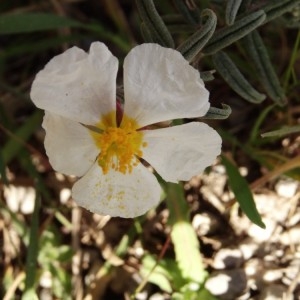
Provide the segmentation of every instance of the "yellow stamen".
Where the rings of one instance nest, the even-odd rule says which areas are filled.
[[[102,118],[102,121],[95,125],[103,131],[102,133],[91,131],[91,134],[100,150],[101,151],[98,157],[98,163],[102,169],[103,173],[106,174],[111,168],[124,174],[132,172],[132,170],[139,162],[137,158],[142,156],[142,147],[146,147],[147,143],[143,141],[143,133],[136,130],[139,128],[136,121],[124,115],[120,127],[117,127],[114,117],[117,113],[113,112]]]

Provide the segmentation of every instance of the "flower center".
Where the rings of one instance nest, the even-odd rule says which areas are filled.
[[[141,157],[143,153],[141,149],[147,145],[143,140],[143,133],[137,130],[139,125],[132,119],[124,115],[121,123],[119,127],[117,127],[116,123],[111,117],[112,114],[108,114],[111,116],[105,116],[102,121],[96,126],[104,132],[98,133],[92,131],[91,133],[95,141],[101,152],[98,157],[98,163],[105,175],[111,168],[124,174],[131,172],[133,167],[139,163],[137,157]]]

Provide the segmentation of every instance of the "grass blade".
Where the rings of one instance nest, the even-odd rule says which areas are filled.
[[[258,212],[251,192],[248,184],[244,177],[242,177],[237,167],[224,156],[222,156],[222,162],[225,167],[227,172],[229,185],[231,188],[242,210],[251,221],[255,224],[262,228],[265,228],[265,225],[262,220]]]
[[[268,137],[276,137],[283,136],[294,133],[300,133],[300,125],[296,125],[294,126],[286,126],[280,129],[268,132],[261,134],[261,135],[263,138]]]
[[[17,155],[28,139],[35,131],[38,126],[40,126],[42,119],[43,115],[43,111],[38,111],[28,118],[27,122],[22,125],[15,133],[12,137],[5,145],[2,150],[2,154],[4,163],[7,164]]]
[[[66,27],[80,27],[81,23],[78,22],[69,18],[64,17],[53,14],[41,13],[27,13],[25,14],[14,14],[2,15],[0,18],[0,34],[6,34],[27,33],[39,31],[51,30]]]

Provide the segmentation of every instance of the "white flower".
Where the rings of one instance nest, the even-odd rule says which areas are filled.
[[[161,189],[154,175],[140,162],[140,158],[148,162],[167,182],[176,182],[189,179],[211,165],[220,152],[221,140],[217,132],[204,123],[194,122],[172,127],[150,130],[147,126],[155,123],[174,119],[199,117],[205,115],[209,107],[209,93],[205,88],[197,70],[190,66],[180,53],[172,49],[164,48],[156,44],[142,44],[132,49],[124,60],[124,94],[125,100],[123,116],[120,125],[116,118],[116,81],[118,62],[105,45],[96,41],[91,46],[88,54],[76,46],[55,57],[37,75],[32,86],[31,97],[36,106],[45,110],[43,125],[46,132],[45,145],[46,151],[53,168],[61,173],[82,177],[73,185],[72,196],[78,204],[95,213],[126,217],[135,217],[143,214],[159,202]],[[98,127],[98,132],[90,130],[91,126]]]

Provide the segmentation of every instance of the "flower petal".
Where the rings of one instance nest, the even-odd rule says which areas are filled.
[[[85,127],[78,123],[65,118],[46,112],[44,118],[42,125],[46,132],[45,141],[45,148],[51,164],[56,171],[69,175],[81,176],[86,173],[88,169],[92,166],[96,158],[100,151],[95,144],[89,132]]]
[[[163,121],[180,118],[190,118],[203,116],[209,108],[209,93],[206,89],[198,71],[191,66],[178,51],[171,49],[162,47],[156,44],[143,44],[132,49],[125,59],[124,64],[124,81],[125,103],[124,112],[129,116],[135,119],[141,127]]]
[[[91,212],[103,215],[118,216],[126,218],[132,218],[143,214],[151,208],[157,205],[160,199],[160,195],[161,189],[154,175],[141,164],[135,167],[130,174],[125,174],[112,170],[103,176],[102,170],[97,163],[78,181],[74,185],[72,191],[73,197],[77,204],[91,211]]]
[[[118,66],[118,62],[105,45],[99,42],[91,43],[89,54],[76,47],[74,47],[55,57],[37,74],[31,89],[31,98],[37,107],[75,121],[90,125],[96,124],[102,115],[106,114],[116,109],[116,77]]]
[[[167,128],[152,130],[147,130],[143,131],[144,135],[144,140],[147,144],[147,147],[143,148],[143,158],[155,168],[158,173],[162,176],[164,180],[171,182],[177,182],[181,180],[185,181],[189,180],[193,176],[202,172],[205,168],[213,163],[216,157],[220,154],[222,141],[217,132],[206,124],[197,122],[194,122],[186,124]]]

